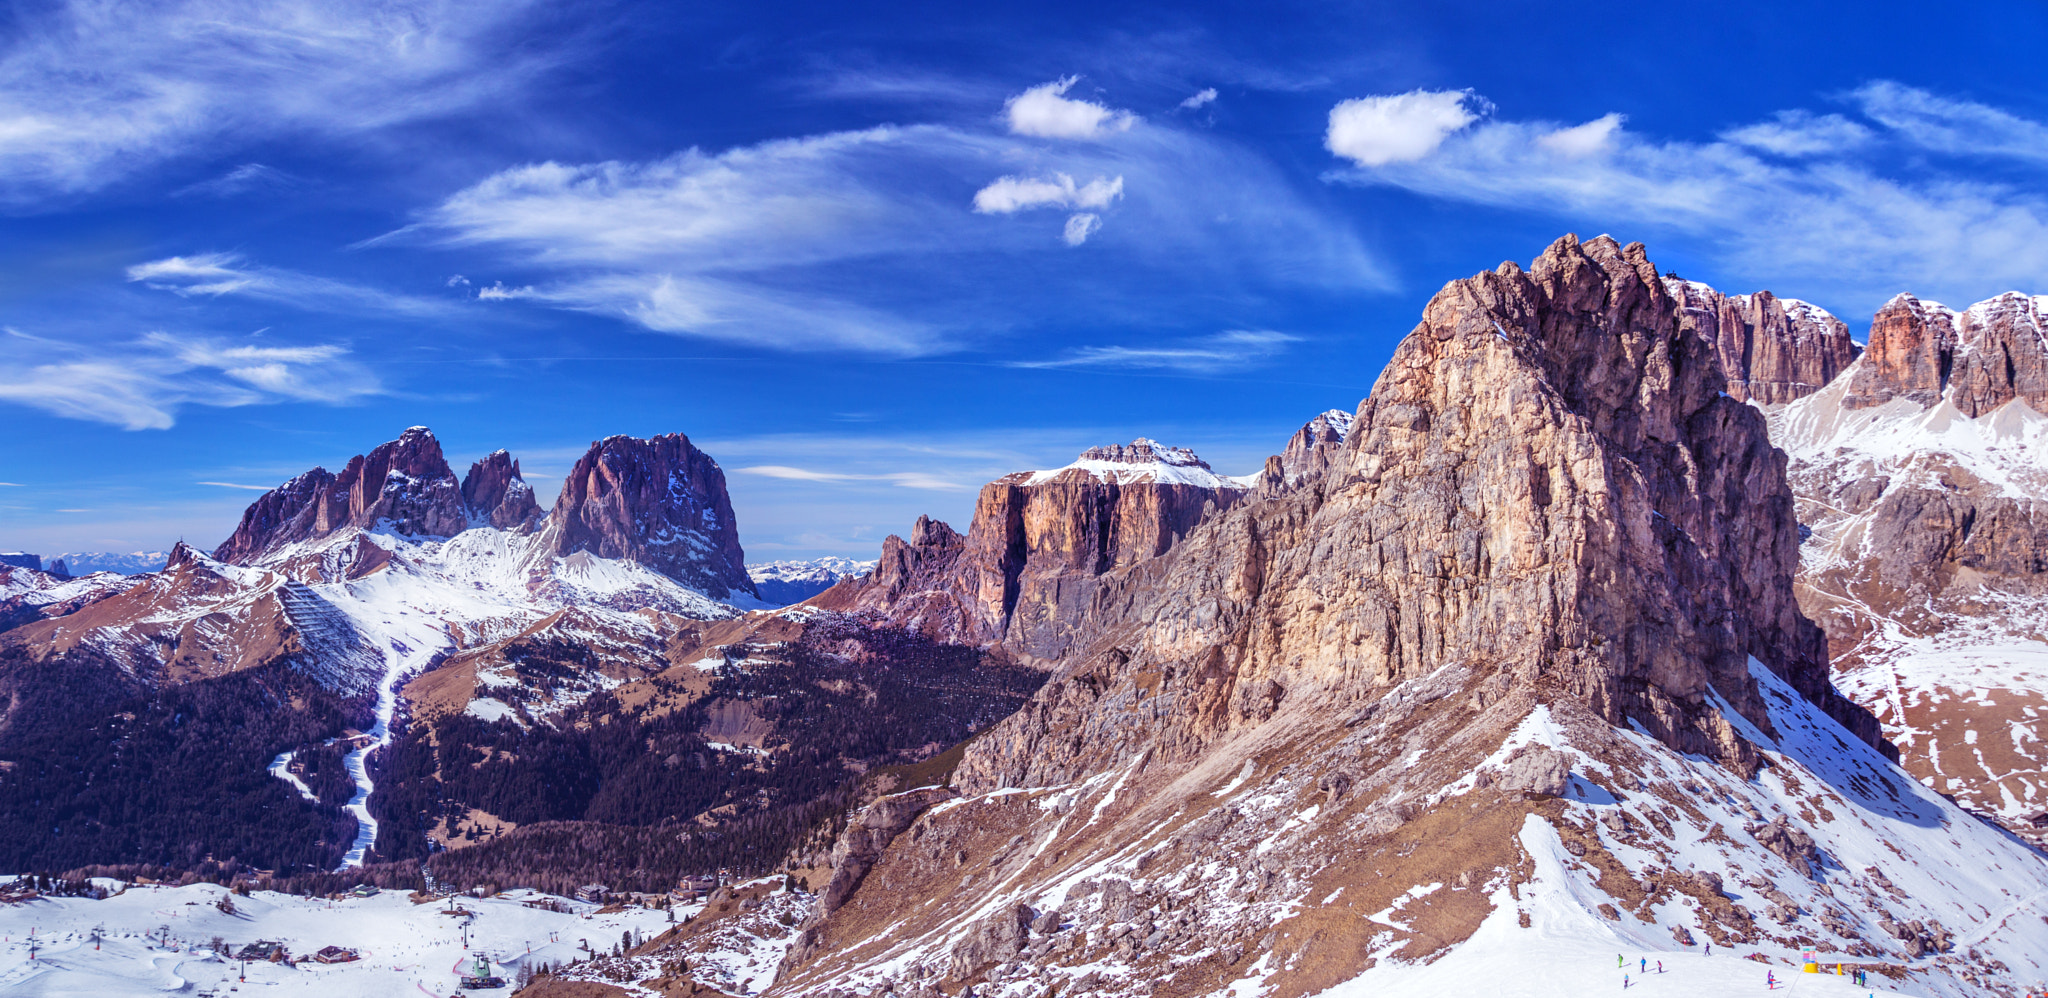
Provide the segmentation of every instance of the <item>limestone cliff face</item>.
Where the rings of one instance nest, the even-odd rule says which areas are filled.
[[[469,526],[469,517],[460,488],[432,431],[424,427],[411,427],[395,439],[353,458],[339,475],[318,467],[263,495],[247,509],[234,534],[213,552],[215,559],[231,564],[249,564],[291,543],[318,539],[349,527],[386,529],[412,536],[453,536]]]
[[[568,556],[578,552],[629,560],[649,567],[719,600],[736,593],[755,597],[721,467],[680,433],[642,439],[619,435],[595,442],[571,470],[541,532],[536,552],[539,556]]]
[[[971,747],[962,768],[969,787],[1057,783],[1148,747],[1183,754],[1238,726],[1262,723],[1286,697],[1354,699],[1459,664],[1567,691],[1618,725],[1635,720],[1674,747],[1744,765],[1748,752],[1708,700],[1715,693],[1754,719],[1763,717],[1746,664],[1754,655],[1865,737],[1876,739],[1875,722],[1832,692],[1821,631],[1800,614],[1791,589],[1800,543],[1782,463],[1757,412],[1727,396],[1713,346],[1666,291],[1640,247],[1561,239],[1526,271],[1514,265],[1447,285],[1400,347],[1360,411],[1339,460],[1317,485],[1214,516],[1165,558],[1115,579],[1075,680],[1050,685],[1026,710]],[[1129,704],[1103,698],[1136,682],[1149,688]]]
[[[1699,331],[1712,345],[1727,380],[1727,392],[1739,401],[1755,401],[1766,406],[1786,403],[1816,392],[1849,367],[1860,353],[1845,323],[1824,310],[1803,301],[1776,298],[1769,290],[1747,295],[1725,295],[1703,284],[1667,278],[1664,285]]]
[[[1874,317],[1865,361],[1854,373],[1843,404],[1849,408],[1867,408],[1900,398],[1925,408],[1945,398],[1966,416],[1976,418],[2019,398],[2036,412],[2048,411],[2048,330],[2044,330],[2043,299],[2011,291],[1972,306],[1962,313],[1903,294],[1888,302]]]
[[[942,639],[978,644],[1003,640],[1014,654],[1049,660],[1064,655],[1092,606],[1098,579],[1167,552],[1210,512],[1233,505],[1250,492],[1246,484],[1217,476],[1192,453],[1141,439],[1133,444],[1089,449],[1068,468],[1009,475],[983,488],[965,537],[944,524],[921,518],[910,540],[888,537],[876,573],[833,602],[887,618]]]

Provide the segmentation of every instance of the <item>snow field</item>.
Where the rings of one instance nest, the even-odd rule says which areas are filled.
[[[523,891],[488,899],[462,899],[471,919],[440,914],[447,902],[414,905],[400,892],[334,901],[265,892],[233,899],[238,913],[226,915],[214,906],[226,889],[203,883],[186,887],[138,887],[104,900],[53,898],[0,907],[0,992],[27,995],[85,995],[124,998],[173,992],[226,994],[230,986],[268,994],[317,996],[451,994],[471,949],[488,953],[499,975],[511,979],[521,964],[566,963],[583,957],[580,941],[607,953],[629,929],[649,937],[669,928],[666,914],[637,908],[597,915],[594,905],[568,902],[569,915],[526,907],[519,901],[545,896]],[[208,947],[217,935],[235,949],[259,939],[283,942],[299,963],[296,969],[270,963],[250,963],[246,985],[236,979],[241,964],[217,956]],[[328,944],[358,949],[362,960],[327,966],[303,959]],[[31,962],[27,940],[32,929],[41,946]],[[468,923],[471,948],[462,946],[464,922]],[[103,936],[96,951],[90,934],[97,928]]]

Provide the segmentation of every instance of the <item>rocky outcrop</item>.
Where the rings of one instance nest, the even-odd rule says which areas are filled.
[[[532,487],[522,479],[519,462],[501,448],[473,464],[461,485],[461,495],[467,508],[478,520],[500,529],[527,531],[537,523],[545,513],[537,503]]]
[[[1874,316],[1862,364],[1853,375],[1843,404],[1850,409],[1875,406],[1900,397],[1924,407],[1938,402],[1948,378],[1956,344],[1954,312],[1939,304],[1923,302],[1909,294],[1901,294],[1885,304]]]
[[[1354,414],[1344,410],[1332,409],[1315,416],[1291,437],[1280,455],[1278,469],[1280,481],[1290,485],[1310,477],[1319,477],[1327,471],[1331,463],[1342,451],[1343,445],[1354,423]]]
[[[1100,579],[1163,555],[1207,516],[1241,501],[1251,491],[1243,482],[1218,476],[1192,452],[1140,439],[1131,444],[1092,448],[1063,469],[1011,474],[983,488],[965,537],[944,524],[921,517],[910,540],[887,538],[877,570],[831,605],[857,609],[940,638],[971,644],[1005,641],[1011,651],[1042,660],[1062,656],[1093,605],[1090,596]]]
[[[567,475],[561,492],[542,528],[536,555],[564,557],[583,551],[602,558],[625,559],[651,568],[716,599],[757,594],[748,573],[721,467],[680,433],[642,439],[619,435],[595,442]]]
[[[1734,399],[1772,405],[1790,402],[1819,390],[1848,368],[1860,353],[1845,323],[1819,307],[1794,299],[1779,299],[1767,290],[1745,295],[1725,295],[1703,284],[1667,277],[1664,284],[1689,319],[1710,343],[1727,378],[1726,390]]]
[[[1949,384],[1951,401],[1966,415],[1976,419],[2018,398],[2036,412],[2048,413],[2048,329],[2044,329],[2043,299],[2010,291],[1972,306],[1959,317],[1957,333],[1958,349],[1951,366]]]
[[[353,458],[339,475],[318,467],[263,495],[246,510],[233,535],[213,552],[217,560],[231,564],[250,564],[290,544],[322,538],[349,527],[384,530],[411,536],[451,536],[469,527],[470,517],[458,484],[433,433],[425,427],[411,427],[395,439]]]
[[[1903,294],[1889,301],[1874,317],[1864,363],[1855,372],[1843,403],[1849,409],[1877,406],[1898,397],[1926,408],[1945,398],[1966,416],[1974,419],[2018,399],[2037,412],[2048,412],[2048,330],[2044,330],[2043,299],[2010,291],[1974,305],[1962,313]]]

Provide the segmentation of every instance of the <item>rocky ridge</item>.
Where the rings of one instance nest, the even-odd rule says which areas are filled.
[[[1054,677],[1025,708],[966,746],[945,799],[906,821],[859,822],[890,841],[848,848],[866,872],[811,915],[774,994],[948,994],[968,984],[995,994],[1314,993],[1365,974],[1392,982],[1427,962],[1438,992],[1483,986],[1519,959],[1543,961],[1547,976],[1580,937],[1675,954],[1701,938],[1784,957],[1806,948],[1898,962],[1922,985],[1960,995],[1991,985],[1956,949],[1962,937],[2017,975],[2048,966],[2048,936],[2015,920],[1977,919],[2045,895],[2041,861],[1920,787],[1888,761],[1874,720],[1829,685],[1824,639],[1794,600],[1800,536],[1783,462],[1758,411],[1733,399],[1699,312],[1681,308],[1639,246],[1566,238],[1525,270],[1513,264],[1446,286],[1396,353],[1326,473],[1213,510],[1163,553],[1098,575],[1049,665]],[[875,571],[875,586],[943,575],[972,540],[923,520]],[[908,627],[925,608],[899,600]]]
[[[1859,356],[1861,349],[1853,340],[1846,324],[1825,310],[1804,301],[1778,298],[1768,291],[1727,296],[1702,283],[1666,278],[1664,285],[1710,343],[1727,378],[1727,392],[1737,400],[1773,405],[1794,401],[1828,385]]]
[[[1128,445],[1091,448],[1065,468],[1010,474],[982,488],[969,530],[964,536],[943,523],[921,517],[907,541],[893,534],[885,540],[877,567],[870,575],[823,598],[821,605],[895,620],[928,635],[970,645],[1004,641],[1011,652],[1031,659],[1055,659],[1063,655],[1099,578],[1164,554],[1211,512],[1234,505],[1250,493],[1249,481],[1218,476],[1194,453],[1141,438]]]

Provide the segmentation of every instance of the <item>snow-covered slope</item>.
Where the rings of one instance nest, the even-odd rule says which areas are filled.
[[[1256,482],[1258,475],[1235,477],[1217,475],[1193,450],[1163,445],[1146,438],[1138,438],[1130,444],[1089,448],[1075,461],[1061,468],[1013,474],[1001,480],[1012,484],[1036,485],[1065,480],[1091,481],[1123,485],[1136,484],[1186,485],[1214,489],[1250,489]]]
[[[2048,707],[2048,579],[2039,568],[2048,552],[2048,419],[2017,397],[1972,419],[1955,405],[1953,385],[1928,405],[1899,395],[1875,405],[1852,406],[1850,393],[1871,359],[1865,356],[1820,392],[1768,412],[1773,442],[1785,449],[1806,535],[1799,578],[1803,610],[1827,630],[1840,688],[1880,716],[1912,772],[1983,813],[1996,815],[2022,834],[2035,832],[2028,819],[2048,807],[2048,760],[2037,724]]]
[[[600,914],[597,906],[520,891],[485,899],[461,899],[468,916],[448,916],[446,902],[415,904],[401,891],[385,891],[373,897],[332,900],[259,891],[231,898],[232,914],[216,907],[227,889],[210,883],[181,887],[138,886],[106,899],[44,898],[0,907],[0,992],[34,995],[87,995],[114,998],[172,993],[225,995],[232,991],[314,996],[455,994],[459,972],[480,951],[491,961],[493,973],[511,981],[521,969],[585,960],[584,943],[600,953],[618,945],[623,933],[649,938],[669,929],[668,913],[635,907]],[[282,943],[297,965],[226,959],[212,949],[216,938],[233,951],[261,940]],[[359,960],[325,965],[308,958],[327,945],[356,950]],[[678,908],[677,919],[696,914],[702,904]],[[529,901],[553,902],[561,911],[528,905]]]
[[[988,869],[985,887],[948,872],[903,906],[854,915],[873,927],[901,917],[836,963],[797,969],[775,994],[867,995],[986,972],[982,995],[1146,995],[1167,979],[1186,995],[1434,995],[1479,993],[1558,998],[1638,986],[1673,995],[1731,995],[1764,989],[1767,970],[1802,993],[1851,995],[1847,979],[1801,974],[1805,962],[1872,971],[1872,985],[1853,994],[1990,995],[2048,975],[2048,865],[2037,852],[1923,787],[1751,659],[1773,731],[1761,730],[1723,702],[1719,712],[1760,751],[1762,766],[1753,777],[1599,720],[1568,699],[1537,705],[1481,758],[1467,761],[1461,737],[1444,744],[1388,723],[1362,724],[1336,744],[1262,759],[1256,747],[1237,770],[1208,766],[1138,788],[1154,765],[1146,757],[1071,785],[1006,789],[938,804],[898,836],[894,853],[962,849],[970,870]],[[1385,740],[1399,746],[1401,763],[1341,785],[1325,765]],[[1397,690],[1388,700],[1417,707],[1460,685],[1455,675]],[[1525,775],[1545,758],[1559,759],[1555,784]],[[1467,840],[1461,828],[1508,828],[1505,850],[1485,833]],[[1012,827],[1031,830],[1026,841],[1002,841]],[[1369,808],[1355,799],[1395,788]],[[868,878],[896,875],[882,864]]]
[[[144,574],[162,569],[168,558],[168,551],[138,551],[134,552],[68,552],[52,556],[53,560],[63,560],[73,576],[99,572],[110,572],[125,575]]]

